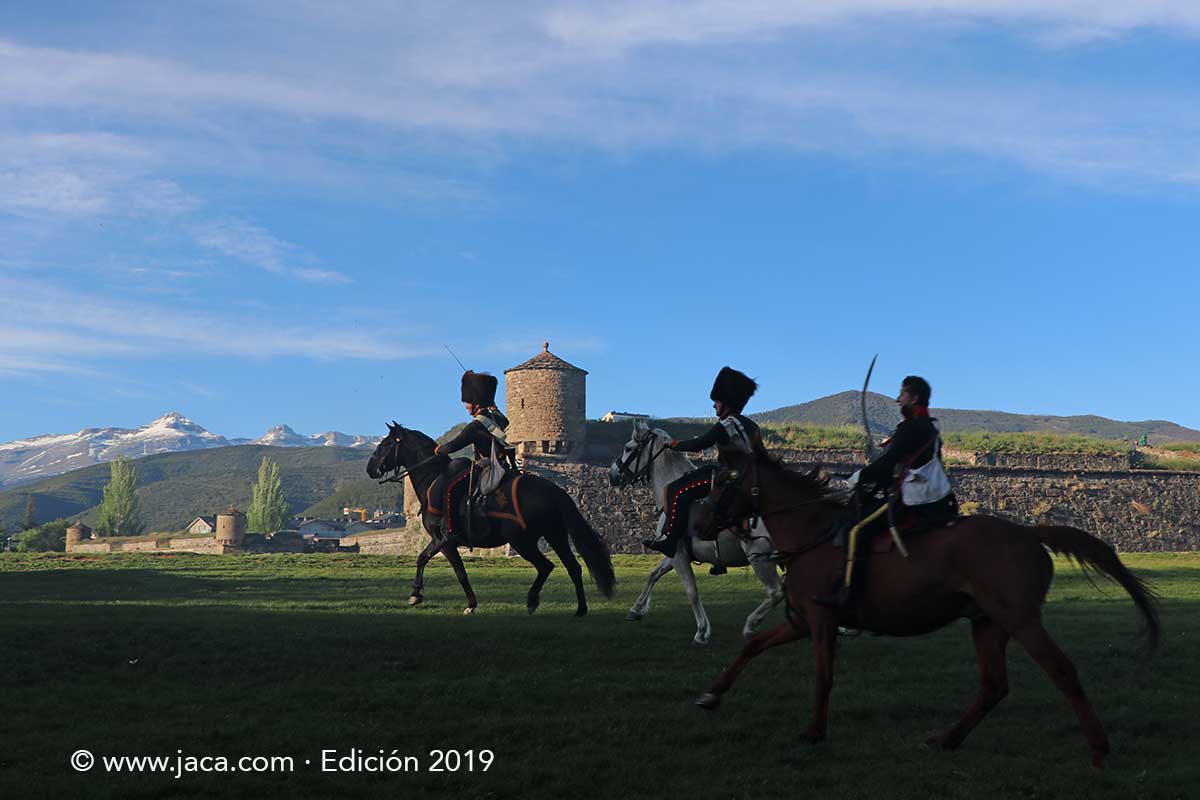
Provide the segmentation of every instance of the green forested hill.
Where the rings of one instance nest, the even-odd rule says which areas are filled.
[[[1002,433],[1027,432],[1047,432],[1078,435],[1110,440],[1135,439],[1144,434],[1155,444],[1171,441],[1200,441],[1200,432],[1165,420],[1123,422],[1092,415],[1071,416],[1029,415],[994,411],[939,408],[935,406],[930,410],[946,432],[984,431]],[[859,392],[847,391],[805,403],[749,415],[758,422],[770,424],[804,424],[824,427],[861,426]],[[873,432],[889,433],[900,418],[894,399],[877,393],[867,392],[868,415]]]
[[[285,496],[294,514],[299,513],[330,497],[335,504],[343,500],[354,503],[370,499],[389,508],[402,508],[402,484],[388,484],[381,487],[366,479],[365,466],[370,453],[358,448],[308,447],[292,448],[244,445],[148,456],[137,460],[138,491],[147,530],[179,530],[197,516],[213,514],[232,504],[241,509],[248,507],[260,460],[266,455],[278,463]],[[97,507],[110,476],[110,465],[102,463],[0,493],[0,526],[14,531],[20,523],[29,498],[33,497],[36,518],[40,522],[62,517],[80,518],[94,525]]]

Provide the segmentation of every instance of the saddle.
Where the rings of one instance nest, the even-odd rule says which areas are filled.
[[[500,519],[513,521],[525,530],[526,524],[521,509],[519,485],[524,473],[509,469],[501,479],[497,488],[483,498],[483,515],[490,519]],[[443,508],[447,509],[446,520],[447,533],[451,535],[466,527],[466,516],[468,512],[468,488],[470,473],[470,468],[446,482]]]

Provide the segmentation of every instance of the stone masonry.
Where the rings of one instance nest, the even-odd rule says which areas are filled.
[[[505,371],[506,413],[510,423],[507,433],[508,441],[516,445],[521,454],[540,454],[569,455],[581,451],[586,437],[586,371],[572,365],[548,351],[548,343],[544,343],[543,351],[525,362]]]

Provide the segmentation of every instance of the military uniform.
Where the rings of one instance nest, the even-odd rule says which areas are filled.
[[[508,420],[495,406],[495,395],[498,385],[497,377],[467,370],[463,375],[461,383],[461,400],[479,408],[478,412],[459,434],[450,441],[438,446],[435,452],[448,455],[472,445],[474,450],[474,462],[460,459],[450,462],[446,471],[433,482],[428,495],[428,510],[431,515],[442,520],[441,533],[446,534],[445,518],[451,514],[450,501],[445,497],[447,485],[453,485],[466,469],[475,467],[492,456],[494,447],[498,460],[503,464],[512,464],[512,454],[504,440],[504,433],[509,424]],[[461,494],[454,493],[461,502]]]
[[[718,452],[718,464],[722,467],[729,467],[741,460],[734,456],[757,453],[763,449],[761,434],[757,424],[740,413],[757,388],[756,382],[744,374],[727,366],[718,373],[709,398],[721,402],[729,413],[718,421],[709,431],[695,438],[673,442],[670,447],[681,452],[700,452],[714,446]],[[685,532],[692,503],[708,494],[711,488],[711,477],[718,467],[710,465],[689,472],[666,487],[663,508],[666,518],[661,538],[644,540],[642,545],[674,557],[679,541]]]

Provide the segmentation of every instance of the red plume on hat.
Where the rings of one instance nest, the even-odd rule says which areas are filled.
[[[463,403],[470,403],[480,406],[489,407],[495,404],[495,396],[498,385],[498,379],[494,376],[484,373],[478,373],[468,370],[462,375],[461,386],[461,398]]]
[[[757,388],[756,382],[745,374],[726,366],[720,370],[715,380],[710,395],[710,399],[721,402],[735,413],[740,413]]]

